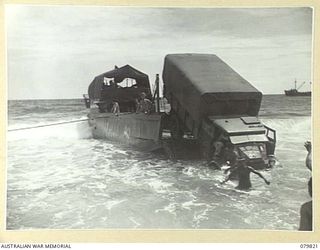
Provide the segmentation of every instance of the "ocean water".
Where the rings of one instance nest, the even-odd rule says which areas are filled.
[[[311,97],[286,97],[282,95],[264,96],[260,113],[260,118],[264,123],[277,131],[276,156],[280,162],[271,170],[260,172],[272,183],[268,187],[257,175],[251,174],[253,188],[249,191],[240,191],[235,189],[236,184],[231,181],[221,186],[220,182],[225,178],[224,172],[209,169],[203,161],[171,161],[160,155],[144,153],[110,141],[93,139],[87,121],[16,131],[8,131],[7,136],[7,192],[6,225],[8,230],[37,229],[135,229],[254,229],[277,230],[297,230],[299,222],[299,211],[301,204],[309,200],[307,189],[307,182],[311,174],[305,166],[306,151],[303,145],[305,141],[311,139]],[[76,120],[86,118],[87,111],[82,100],[26,100],[8,102],[8,130]]]

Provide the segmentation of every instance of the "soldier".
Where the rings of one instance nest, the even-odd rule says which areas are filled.
[[[299,230],[302,231],[312,231],[312,200],[310,201],[305,203],[301,205],[300,212],[300,221]],[[312,153],[311,149],[312,149],[310,140],[309,142],[308,140],[304,145],[308,153],[306,159],[306,166],[311,172],[312,170]],[[312,196],[312,176],[309,180],[308,185],[308,191],[311,198]]]
[[[252,186],[250,179],[250,173],[253,173],[257,175],[264,180],[267,185],[270,185],[270,183],[263,175],[252,168],[253,167],[247,166],[246,160],[242,158],[243,159],[239,159],[238,164],[238,166],[233,169],[230,170],[230,174],[228,176],[221,184],[223,184],[229,180],[236,174],[237,174],[239,181],[237,188],[237,189],[246,190],[250,189]]]
[[[301,206],[300,211],[300,221],[299,230],[302,231],[312,231],[312,200],[310,201],[305,203]],[[311,177],[308,183],[308,191],[311,198],[312,196],[312,179]]]
[[[152,107],[152,103],[147,97],[146,99],[146,95],[143,91],[140,95],[141,99],[138,104],[137,111],[135,112],[140,113],[150,114]]]
[[[111,111],[112,113],[118,116],[120,112],[120,108],[118,102],[115,100],[112,101],[112,106]]]

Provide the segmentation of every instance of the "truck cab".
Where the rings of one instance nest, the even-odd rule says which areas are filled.
[[[210,116],[206,123],[208,123],[202,128],[209,127],[214,128],[210,131],[215,131],[215,133],[207,132],[210,141],[211,149],[211,160],[213,160],[219,165],[224,165],[228,160],[230,165],[231,159],[228,159],[228,150],[232,150],[234,155],[235,155],[239,158],[246,158],[248,165],[252,166],[257,169],[262,169],[266,167],[272,167],[274,159],[274,154],[276,139],[276,134],[274,130],[262,124],[257,117],[250,117],[227,118],[220,118],[216,119]],[[217,141],[223,144],[222,150],[217,155],[215,146]],[[220,135],[223,135],[222,140]]]

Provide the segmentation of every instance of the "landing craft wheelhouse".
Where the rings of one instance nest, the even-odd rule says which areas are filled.
[[[155,93],[152,94],[148,76],[128,65],[104,73],[94,78],[88,89],[89,96],[86,100],[87,106],[91,107],[89,115],[93,135],[98,138],[107,138],[132,144],[139,148],[151,150],[162,148],[172,156],[175,156],[175,146],[178,145],[180,151],[184,152],[182,156],[190,153],[184,151],[184,145],[192,140],[194,146],[190,149],[193,153],[197,151],[200,155],[208,160],[214,158],[217,164],[224,164],[227,160],[227,148],[231,148],[237,157],[246,158],[255,169],[267,166],[274,153],[276,138],[275,131],[262,124],[257,117],[260,108],[262,93],[255,88],[218,57],[214,55],[202,54],[172,54],[165,57],[163,73],[164,95],[171,107],[170,113],[161,112],[159,102],[159,81],[157,77]],[[153,103],[153,111],[147,115],[135,113],[136,108],[135,104],[141,92],[144,92]],[[110,112],[113,99],[119,102],[121,114],[116,116]],[[217,154],[219,141],[222,143],[221,153]],[[171,137],[165,137],[166,131],[170,131]]]

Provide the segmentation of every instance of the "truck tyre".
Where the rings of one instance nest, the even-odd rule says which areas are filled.
[[[181,129],[181,125],[178,118],[176,114],[172,113],[170,116],[170,130],[171,138],[174,140],[181,140],[183,136],[183,130]]]

